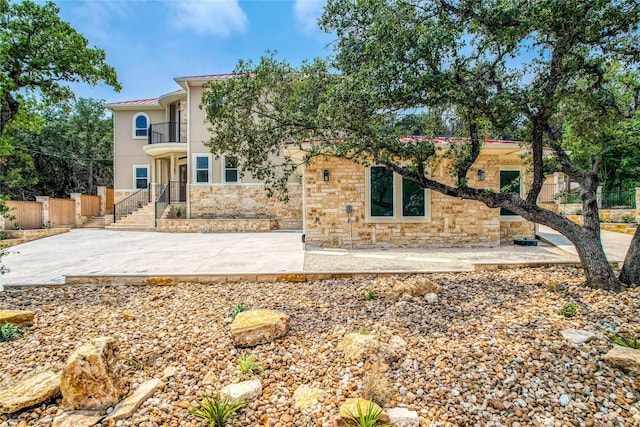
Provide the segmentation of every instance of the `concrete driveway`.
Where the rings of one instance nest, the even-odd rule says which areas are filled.
[[[302,271],[304,260],[300,233],[285,232],[257,233],[169,233],[122,231],[108,231],[100,229],[72,229],[70,232],[18,245],[7,249],[9,253],[1,262],[10,269],[9,273],[0,277],[0,284],[63,284],[66,275],[77,274],[97,275],[108,274],[202,274],[267,272],[272,273]]]

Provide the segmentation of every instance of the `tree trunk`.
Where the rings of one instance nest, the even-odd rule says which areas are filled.
[[[15,119],[19,109],[20,103],[10,94],[6,94],[5,97],[0,99],[0,136],[2,136],[4,129],[8,123]]]
[[[632,241],[624,261],[623,267],[620,274],[619,279],[623,283],[630,286],[634,285],[639,286],[640,284],[640,227],[638,227]]]
[[[605,255],[600,239],[596,236],[594,236],[587,232],[583,232],[581,236],[575,241],[568,235],[566,237],[570,239],[575,246],[583,266],[587,281],[590,287],[612,291],[621,291],[621,283],[615,275]]]

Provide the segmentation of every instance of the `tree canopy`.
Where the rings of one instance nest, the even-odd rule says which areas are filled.
[[[267,53],[258,64],[241,61],[236,68],[237,78],[212,84],[202,97],[214,136],[209,142],[214,154],[237,153],[243,169],[282,188],[295,166],[292,159],[273,156],[292,144],[307,150],[306,161],[317,154],[329,154],[363,163],[376,162],[425,187],[450,196],[481,201],[488,206],[506,208],[529,220],[549,226],[563,233],[576,245],[590,285],[617,290],[621,285],[608,264],[599,241],[599,220],[595,194],[599,182],[598,170],[606,150],[599,150],[584,162],[576,162],[565,151],[570,125],[565,116],[571,113],[567,106],[578,100],[584,113],[597,103],[599,108],[611,107],[616,98],[601,96],[613,82],[610,70],[615,62],[621,72],[636,73],[640,54],[640,4],[635,0],[577,0],[565,3],[554,0],[438,0],[427,2],[416,0],[329,0],[319,23],[323,29],[336,35],[333,57],[308,61],[297,69]],[[503,134],[517,129],[530,149],[532,178],[523,197],[515,192],[496,192],[468,186],[468,174],[479,155],[485,133]],[[536,204],[545,178],[544,147],[550,147],[560,170],[580,185],[585,222],[583,227]],[[429,138],[407,138],[399,114],[414,110],[452,112],[458,120],[460,134],[466,137],[466,143],[452,143],[444,153]],[[444,156],[449,157],[452,183],[431,179],[429,169]],[[585,134],[590,144],[597,145],[603,142]],[[640,267],[639,262],[625,262],[625,268]]]
[[[74,29],[70,24],[60,19],[58,7],[50,1],[41,5],[29,0],[13,3],[6,0],[0,0],[0,136],[2,136],[5,126],[17,116],[21,101],[25,94],[35,93],[45,101],[52,103],[73,97],[72,90],[63,82],[84,82],[93,85],[103,82],[117,90],[121,89],[115,69],[107,64],[105,52],[101,49],[88,47],[88,40]]]

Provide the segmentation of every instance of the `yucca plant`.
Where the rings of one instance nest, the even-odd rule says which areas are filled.
[[[608,335],[610,340],[614,343],[623,347],[634,349],[640,349],[640,336],[636,335],[617,333],[612,333]]]
[[[197,407],[189,408],[187,412],[196,417],[201,418],[209,422],[209,427],[220,427],[231,426],[238,423],[238,416],[237,411],[247,405],[242,401],[231,400],[226,396],[222,397],[218,394],[212,396],[202,396],[202,400],[198,402]]]
[[[244,353],[241,357],[239,364],[240,371],[244,374],[253,375],[262,372],[264,370],[261,364],[257,359],[256,355],[253,353]]]
[[[24,331],[16,325],[9,323],[0,324],[0,342],[12,341],[22,337],[24,335]]]
[[[373,404],[369,404],[365,413],[359,404],[356,404],[356,410],[357,414],[350,414],[348,417],[354,426],[361,427],[392,427],[392,424],[384,424],[380,423],[380,419],[381,419],[383,415],[383,410],[379,407],[377,407]]]
[[[241,312],[248,310],[248,307],[245,306],[241,303],[234,307],[230,310],[229,315],[233,318],[234,318]]]
[[[369,290],[364,293],[364,300],[366,301],[370,301],[375,300],[379,297],[378,296],[375,290]]]

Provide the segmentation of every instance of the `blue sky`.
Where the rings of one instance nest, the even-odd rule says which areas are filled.
[[[285,59],[294,65],[299,65],[303,60],[330,54],[333,37],[322,32],[316,24],[326,0],[255,0],[249,1],[227,0],[57,0],[60,16],[88,39],[90,44],[106,51],[108,63],[116,68],[123,90],[118,94],[105,85],[93,87],[81,84],[72,86],[77,96],[97,98],[112,102],[150,98],[178,89],[173,77],[231,72],[240,59],[258,60],[267,50],[278,51],[278,59]]]

